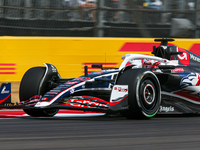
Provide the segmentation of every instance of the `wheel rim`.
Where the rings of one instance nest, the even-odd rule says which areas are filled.
[[[150,117],[154,115],[155,115],[156,111],[157,113],[158,107],[160,103],[159,101],[160,101],[158,88],[154,82],[148,79],[144,78],[143,79],[142,81],[141,81],[139,85],[140,85],[138,91],[139,95],[138,100],[138,104],[141,109],[143,114],[148,117],[150,116]]]
[[[148,80],[146,80],[142,82],[140,89],[140,93],[141,105],[145,112],[150,112],[153,108],[154,110],[154,107],[156,103],[156,96],[155,94],[156,90],[154,84],[150,81]]]
[[[151,84],[147,84],[144,88],[143,95],[144,99],[144,103],[145,101],[147,105],[150,105],[154,102],[155,98],[155,92],[154,88]]]

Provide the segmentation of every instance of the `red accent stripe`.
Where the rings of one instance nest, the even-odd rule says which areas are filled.
[[[189,99],[195,101],[200,102],[200,101],[197,97],[197,94],[194,94],[194,95],[189,92],[185,90],[182,90],[180,91],[172,93],[175,94]]]
[[[72,114],[76,113],[79,114],[92,113],[98,113],[103,114],[100,112],[91,112],[87,111],[87,112],[80,110],[59,110],[58,114],[59,113],[74,113]]]
[[[137,42],[133,42],[135,43],[126,42],[128,43],[125,43],[119,51],[128,52],[152,52],[153,50],[153,46],[157,46],[156,47],[160,45],[160,43],[149,43],[141,42],[143,43]],[[173,44],[169,43],[168,46],[176,46]]]
[[[89,65],[96,64],[109,65],[117,65],[119,63],[83,63],[83,65]]]
[[[103,114],[100,112],[88,112],[90,111],[85,112],[81,110],[59,110],[57,114],[61,113],[72,114],[81,114],[94,113],[97,114],[95,113]],[[1,110],[0,113],[0,115],[6,114],[9,115],[22,115],[27,114],[22,110],[8,110],[10,111],[6,110],[7,111]]]
[[[16,68],[0,68],[0,70],[16,70]]]
[[[22,110],[16,110],[12,111],[14,110],[4,111],[5,110],[2,111],[1,109],[0,114],[1,115],[23,115],[26,113]]]
[[[110,105],[116,105],[123,101],[124,99],[128,97],[128,94],[127,96],[122,99],[122,100],[115,102],[110,102]]]
[[[17,64],[11,63],[0,63],[0,66],[15,66]]]
[[[0,113],[0,118],[29,118],[32,116],[23,116],[27,114],[22,110],[1,110]],[[74,114],[78,114],[76,115],[81,114],[89,114],[87,113],[93,114],[91,113],[98,114],[104,114],[106,113],[97,112],[99,113],[95,112],[88,112],[90,111],[86,112],[77,110],[58,110],[60,111],[56,114],[69,114],[67,115]]]
[[[97,114],[95,113],[103,114],[100,112],[88,112],[90,111],[85,112],[81,110],[60,110],[59,109],[58,114],[60,113],[73,114],[81,114],[94,113]],[[0,115],[6,114],[9,115],[22,115],[27,114],[22,110],[1,110],[0,113]]]
[[[85,96],[81,96],[84,98],[92,99],[100,101],[104,103],[108,103],[108,102],[102,99],[95,97]]]
[[[16,74],[16,72],[0,72],[0,74]]]
[[[103,69],[114,69],[116,67],[103,67]],[[88,67],[88,69],[102,69],[100,68],[96,68]]]
[[[7,97],[1,100],[0,101],[1,104],[3,102],[11,96],[11,92]]]
[[[200,83],[200,75],[198,73],[198,81],[196,85],[197,87]]]

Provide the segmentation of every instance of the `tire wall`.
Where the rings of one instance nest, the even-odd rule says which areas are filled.
[[[0,54],[0,82],[19,82],[26,71],[30,68],[36,66],[44,66],[43,63],[50,63],[56,66],[62,78],[68,78],[77,77],[83,74],[84,63],[88,64],[95,63],[101,64],[106,64],[106,67],[119,67],[122,61],[121,58],[124,54],[130,53],[151,54],[154,45],[158,47],[159,43],[155,43],[153,38],[82,38],[60,37],[0,37],[0,43],[1,47]],[[195,52],[200,55],[200,39],[175,39],[175,42],[169,44],[178,46],[191,51]],[[95,71],[99,69],[95,69],[89,68],[89,71]]]

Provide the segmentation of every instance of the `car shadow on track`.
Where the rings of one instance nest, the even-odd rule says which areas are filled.
[[[32,117],[20,118],[23,119],[27,119],[42,120],[71,120],[76,121],[74,120],[81,121],[113,121],[128,120],[124,117],[120,116],[110,117],[112,116],[92,116],[88,117]]]
[[[51,117],[26,117],[21,119],[27,119],[44,120],[64,120],[81,121],[114,121],[131,120],[129,119],[128,119],[120,115],[104,115],[100,116],[90,116],[74,117],[61,117],[57,116]],[[169,118],[187,118],[196,117],[200,117],[200,114],[179,114],[174,115],[170,114],[166,115],[167,114],[163,115],[160,114],[150,119],[133,119],[136,120],[145,120],[143,121],[148,120],[146,121],[151,120],[157,120]]]

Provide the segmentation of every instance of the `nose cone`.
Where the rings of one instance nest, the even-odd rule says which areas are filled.
[[[50,105],[50,103],[48,102],[39,102],[34,106],[37,107],[45,107]]]

